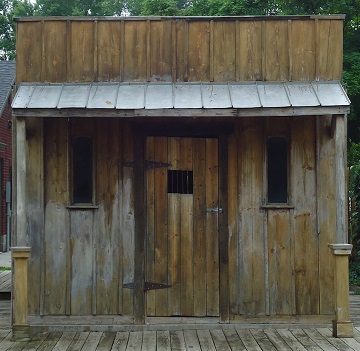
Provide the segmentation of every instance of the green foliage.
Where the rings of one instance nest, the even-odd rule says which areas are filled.
[[[349,265],[349,281],[350,285],[360,286],[360,262],[351,262],[350,260]]]

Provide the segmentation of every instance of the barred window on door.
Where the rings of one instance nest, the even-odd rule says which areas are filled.
[[[193,171],[181,170],[168,170],[168,193],[189,194],[193,194]]]

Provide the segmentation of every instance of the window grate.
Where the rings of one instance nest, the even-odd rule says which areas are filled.
[[[168,193],[189,194],[193,194],[193,171],[177,170],[168,170]]]

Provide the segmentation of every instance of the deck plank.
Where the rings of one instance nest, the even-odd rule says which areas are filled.
[[[211,330],[210,334],[211,334],[216,350],[229,351],[231,351],[231,349],[229,345],[225,335],[224,336],[223,330]]]
[[[170,335],[171,343],[172,350],[182,351],[186,351],[186,348],[184,335],[182,331],[170,331]]]
[[[127,346],[129,338],[130,333],[128,332],[117,332],[116,335],[111,351],[126,351]]]
[[[277,331],[279,334],[284,340],[291,348],[292,350],[299,351],[307,351],[304,347],[291,332],[287,329],[277,329]]]
[[[291,351],[291,350],[290,346],[286,343],[276,330],[270,329],[265,329],[264,332],[271,342],[272,342],[275,347],[277,351]]]
[[[142,351],[156,351],[156,340],[157,338],[156,331],[145,331],[144,330],[143,335]]]
[[[324,351],[318,346],[317,346],[315,342],[311,339],[308,336],[303,330],[304,329],[290,329],[291,332],[300,343],[304,346],[307,351]]]
[[[56,344],[53,350],[54,351],[66,351],[70,345],[74,338],[76,334],[75,332],[66,332],[65,334],[64,332]]]
[[[353,351],[353,349],[351,348],[343,342],[343,340],[337,338],[333,338],[331,329],[327,328],[317,328],[317,331],[329,341],[329,343],[341,351]]]
[[[251,329],[250,331],[254,338],[261,348],[262,350],[273,351],[277,351],[270,339],[267,336],[262,329]]]
[[[326,339],[315,329],[303,329],[306,334],[318,345],[319,345],[322,350],[329,351],[337,351],[337,348],[334,346]]]
[[[216,351],[216,349],[209,330],[199,330],[198,329],[197,334],[201,349],[203,350]]]
[[[156,334],[157,349],[155,350],[162,351],[170,351],[171,349],[170,336],[170,332],[168,331],[158,331]]]
[[[69,347],[67,351],[80,351],[82,348],[89,334],[89,332],[79,332],[78,334],[77,332]]]
[[[242,351],[246,351],[245,345],[243,343],[240,338],[235,329],[225,329],[224,332],[224,334],[226,338],[231,349],[231,350]]]
[[[201,351],[200,343],[199,342],[196,331],[194,330],[184,330],[184,334],[186,349],[190,349],[193,351]]]
[[[97,348],[97,351],[110,351],[114,342],[116,336],[116,332],[104,332],[100,340],[99,344]]]
[[[141,350],[143,337],[142,339],[143,333],[139,331],[135,332],[130,332],[128,343],[126,350],[127,351],[137,351]]]
[[[242,329],[238,329],[237,332],[245,346],[248,351],[262,351],[260,347],[251,333],[250,330]]]
[[[101,339],[102,335],[102,333],[100,332],[90,332],[90,333],[85,342],[83,346],[82,350],[87,351],[96,351],[97,349],[97,347]]]

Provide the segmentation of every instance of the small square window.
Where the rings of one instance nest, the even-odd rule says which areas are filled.
[[[168,170],[168,193],[191,194],[193,194],[193,171],[175,170]]]

